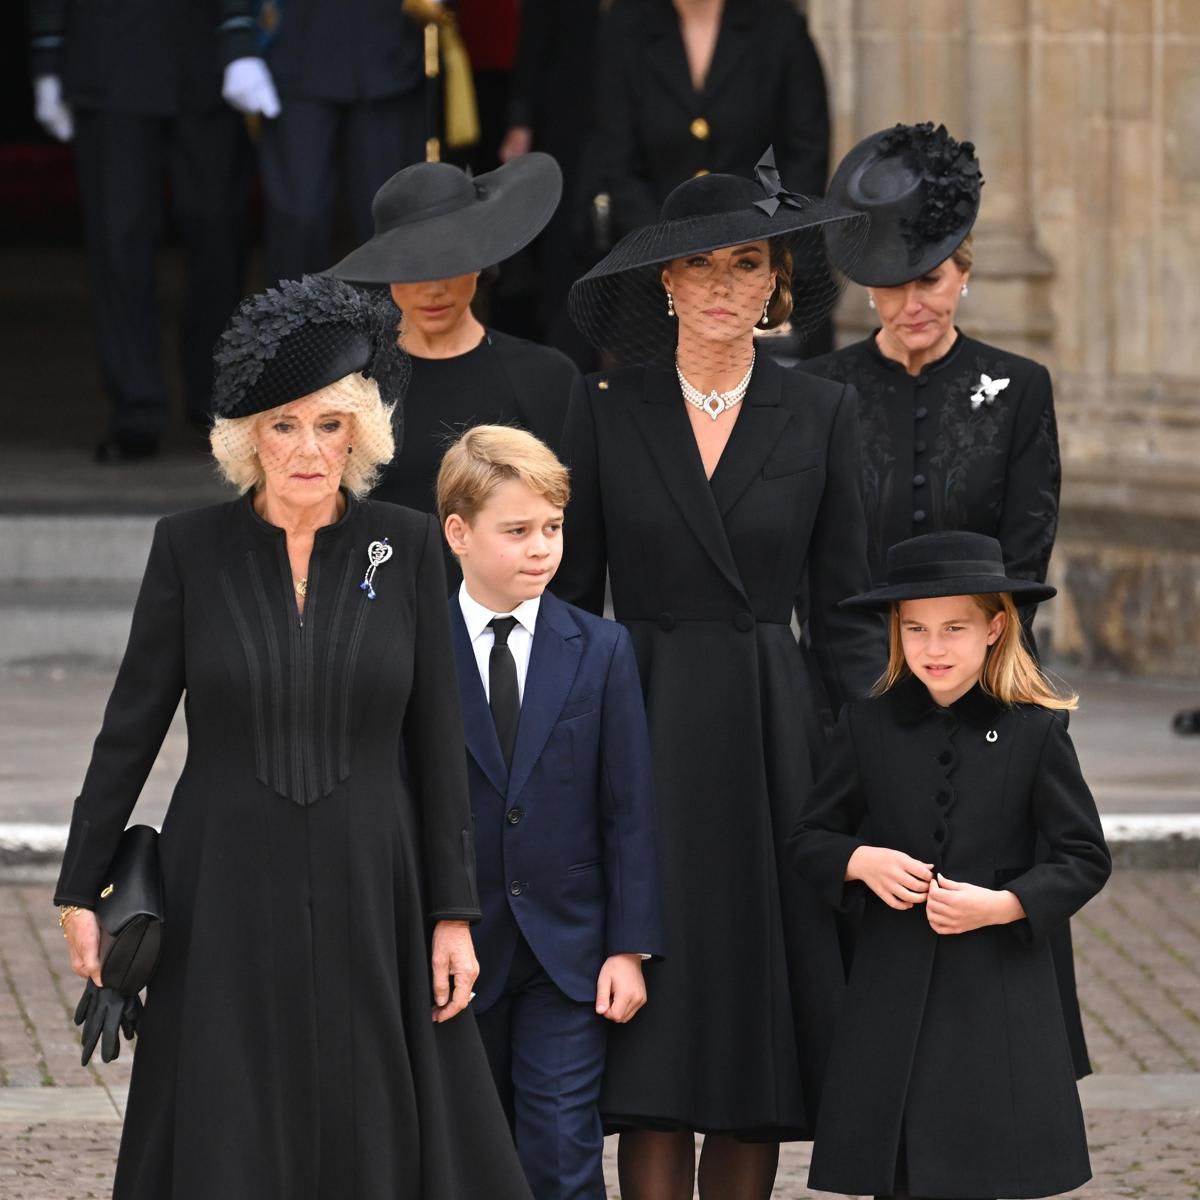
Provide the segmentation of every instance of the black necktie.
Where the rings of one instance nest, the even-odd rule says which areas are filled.
[[[506,766],[511,769],[513,752],[515,745],[520,714],[520,698],[515,660],[507,643],[510,635],[517,622],[514,617],[495,617],[488,623],[494,632],[494,641],[489,660],[489,692],[490,706]]]

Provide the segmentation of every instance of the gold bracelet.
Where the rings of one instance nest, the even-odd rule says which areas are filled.
[[[59,921],[60,929],[62,929],[64,938],[67,936],[66,929],[66,924],[69,918],[77,912],[82,910],[84,906],[78,905],[61,905],[59,908]]]

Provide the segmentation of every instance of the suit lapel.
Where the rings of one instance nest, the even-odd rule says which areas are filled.
[[[790,413],[779,404],[782,385],[782,368],[760,354],[740,413],[711,480],[710,489],[722,518],[727,515],[762,468],[764,463],[776,447],[783,431],[790,420]]]
[[[743,59],[753,45],[753,35],[751,27],[752,16],[743,0],[726,0],[714,53],[705,82],[704,99],[708,103],[729,79],[735,78],[742,87],[745,83],[745,73],[739,73]]]
[[[548,592],[543,594],[538,614],[525,684],[519,725],[507,795],[510,801],[519,795],[539,758],[554,727],[576,677],[582,652],[582,640],[580,630],[563,604]]]
[[[480,676],[478,666],[456,593],[450,598],[449,605],[459,687],[462,703],[466,744],[469,751],[497,791],[503,796],[507,790],[508,776],[493,719]]]
[[[740,595],[744,596],[744,589],[709,482],[705,476],[702,462],[674,376],[666,371],[647,368],[644,373],[642,401],[633,407],[634,417],[667,490],[687,524],[716,566]]]
[[[701,99],[692,84],[677,13],[670,0],[661,0],[647,14],[644,46],[645,52],[641,58],[679,100],[689,113],[696,111]]]

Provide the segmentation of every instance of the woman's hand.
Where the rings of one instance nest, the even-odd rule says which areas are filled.
[[[68,944],[72,971],[81,978],[90,979],[99,987],[103,986],[100,973],[99,949],[100,939],[98,922],[94,913],[87,909],[79,908],[66,916],[64,923],[64,933]]]
[[[931,928],[940,935],[961,934],[992,925],[1007,924],[1022,918],[1026,915],[1018,898],[1010,891],[1000,891],[967,883],[953,881],[939,875],[934,877],[930,885],[926,913]]]
[[[906,910],[926,901],[933,875],[932,864],[925,864],[900,851],[877,846],[859,846],[852,854],[847,864],[845,880],[863,882],[888,906],[898,910]]]
[[[598,976],[595,1008],[598,1014],[615,1023],[626,1023],[646,1004],[647,993],[642,970],[642,960],[640,954],[615,954],[606,959]]]
[[[474,951],[468,922],[458,920],[443,920],[436,924],[433,932],[431,957],[434,1001],[433,1020],[438,1023],[450,1020],[465,1008],[473,995],[472,988],[479,974],[479,966]]]

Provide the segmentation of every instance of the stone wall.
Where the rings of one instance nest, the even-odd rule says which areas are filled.
[[[1090,666],[1200,680],[1200,0],[808,0],[808,14],[829,75],[837,158],[865,134],[898,121],[943,120],[955,136],[976,142],[985,178],[971,291],[960,310],[960,324],[976,335],[1047,362],[1053,372],[1064,462],[1063,509],[1051,575],[1064,594],[1038,617],[1058,654]],[[861,336],[869,325],[863,290],[852,286],[843,301],[838,327],[846,338]]]

